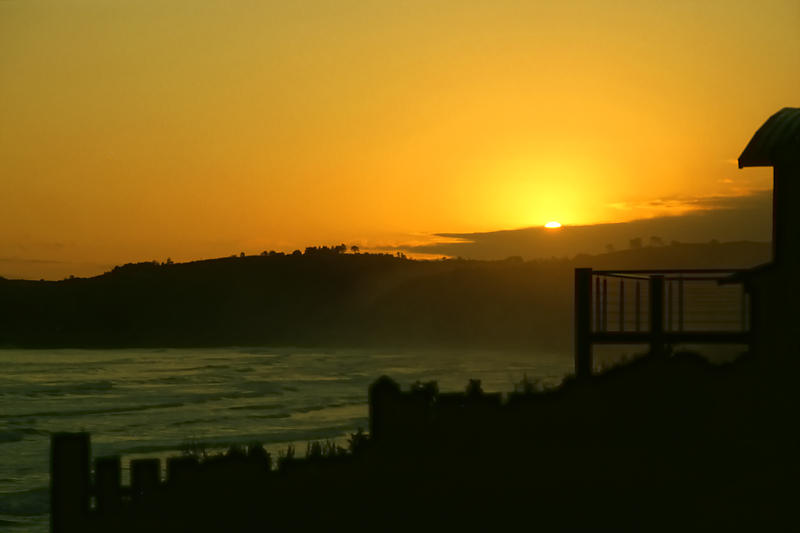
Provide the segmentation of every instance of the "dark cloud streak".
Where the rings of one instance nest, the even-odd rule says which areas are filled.
[[[65,261],[45,259],[39,259],[16,257],[0,257],[0,263],[12,263],[19,264],[17,263],[28,264],[70,264],[70,261]]]
[[[687,242],[707,242],[713,239],[721,241],[769,241],[771,237],[771,191],[760,191],[748,195],[732,197],[720,196],[656,200],[662,205],[678,203],[693,208],[688,213],[678,216],[664,216],[627,222],[565,227],[558,230],[550,230],[540,227],[479,233],[440,233],[438,237],[463,240],[460,242],[445,242],[397,248],[410,253],[425,253],[479,259],[501,259],[512,256],[521,256],[526,259],[549,257],[571,257],[580,253],[601,253],[610,244],[616,249],[628,248],[631,239],[641,238],[646,245],[654,235],[667,244],[672,241]]]

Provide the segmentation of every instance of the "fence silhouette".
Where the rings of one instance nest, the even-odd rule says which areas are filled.
[[[369,391],[370,435],[354,434],[349,451],[339,448],[337,454],[312,453],[303,458],[291,456],[279,458],[276,469],[272,468],[271,457],[259,446],[261,453],[252,453],[253,448],[239,454],[216,455],[204,458],[186,455],[167,458],[164,471],[159,458],[130,459],[130,485],[122,485],[123,460],[120,456],[91,458],[91,438],[89,433],[56,433],[51,436],[51,529],[54,533],[108,531],[173,531],[176,526],[194,531],[250,530],[249,526],[261,528],[291,521],[293,502],[304,499],[325,503],[326,497],[308,497],[309,490],[350,484],[365,488],[375,483],[375,471],[394,462],[395,453],[404,454],[430,442],[427,438],[462,437],[476,431],[487,431],[491,424],[499,423],[502,412],[517,414],[513,393],[504,404],[499,393],[483,393],[478,380],[472,380],[464,393],[439,393],[436,383],[418,384],[403,392],[391,378],[383,377],[374,382]],[[185,525],[208,511],[203,504],[209,497],[218,508],[212,514],[223,523],[219,530],[197,521],[193,528]],[[253,514],[267,500],[272,508],[268,516]],[[229,521],[252,520],[247,527],[234,528]]]
[[[581,378],[592,374],[592,344],[648,344],[652,352],[660,353],[668,346],[681,343],[750,344],[750,326],[751,304],[743,283],[730,283],[731,276],[742,271],[737,269],[717,270],[705,269],[661,270],[593,270],[589,268],[575,269],[575,374]]]
[[[89,433],[57,433],[51,437],[51,519],[53,532],[130,532],[303,530],[320,529],[366,513],[370,520],[350,526],[354,530],[392,529],[384,520],[406,517],[412,526],[431,512],[470,508],[471,502],[489,516],[529,509],[531,490],[541,498],[551,498],[568,489],[589,499],[597,497],[595,485],[583,485],[580,480],[595,479],[611,464],[614,470],[629,468],[625,479],[636,479],[635,461],[625,468],[627,454],[673,442],[665,437],[676,429],[656,414],[674,410],[676,399],[666,392],[677,386],[685,393],[679,399],[692,407],[681,416],[688,435],[703,428],[708,415],[702,399],[715,396],[684,365],[689,361],[703,377],[711,370],[693,358],[671,369],[670,362],[680,358],[640,358],[646,364],[617,374],[615,380],[569,380],[570,385],[543,394],[525,380],[510,394],[484,393],[478,380],[471,381],[462,393],[440,393],[435,382],[414,384],[408,391],[384,375],[369,388],[369,437],[362,435],[346,454],[309,454],[303,459],[284,455],[273,470],[268,455],[249,452],[204,458],[181,456],[167,458],[164,474],[159,459],[131,459],[129,486],[122,485],[122,461],[120,456],[91,459]],[[560,496],[538,510],[556,509],[545,521],[559,526],[572,507]],[[577,530],[592,526],[592,513],[578,513]],[[598,450],[616,456],[606,462],[593,459]],[[467,525],[471,514],[447,516],[446,523],[454,517]],[[540,484],[529,482],[538,475],[545,476]],[[676,486],[663,493],[665,502]],[[608,306],[613,301],[607,286]]]

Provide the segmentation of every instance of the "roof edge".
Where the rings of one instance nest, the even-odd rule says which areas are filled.
[[[738,168],[766,166],[774,166],[777,159],[781,157],[781,153],[792,149],[793,142],[800,144],[800,108],[785,107],[768,118],[752,137],[738,159]]]

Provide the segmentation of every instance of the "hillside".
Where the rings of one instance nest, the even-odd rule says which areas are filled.
[[[347,346],[468,346],[569,349],[571,342],[571,297],[573,268],[587,266],[600,269],[667,268],[740,268],[762,263],[770,257],[768,243],[739,242],[716,244],[685,244],[620,251],[601,255],[524,262],[516,257],[501,261],[458,260],[420,261],[380,254],[344,254],[325,247],[307,249],[305,253],[234,257],[175,264],[140,263],[120,266],[100,276],[55,281],[0,280],[0,346],[33,347],[106,347],[248,345]]]

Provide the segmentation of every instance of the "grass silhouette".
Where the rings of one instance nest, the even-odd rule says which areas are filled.
[[[636,357],[585,380],[567,379],[560,387],[543,390],[526,377],[505,399],[482,392],[479,381],[471,380],[463,393],[440,392],[435,382],[412,384],[406,392],[386,376],[376,381],[370,391],[372,431],[352,433],[347,449],[328,440],[307,443],[305,457],[298,457],[292,444],[278,454],[276,465],[260,445],[234,446],[225,453],[196,457],[183,465],[184,472],[164,484],[160,493],[111,517],[96,516],[82,530],[155,531],[224,531],[302,530],[344,525],[353,530],[398,529],[428,530],[513,527],[522,523],[550,530],[723,530],[772,529],[792,517],[792,490],[799,472],[794,418],[800,397],[791,368],[776,368],[768,358],[747,354],[732,362],[715,365],[691,351]]]

